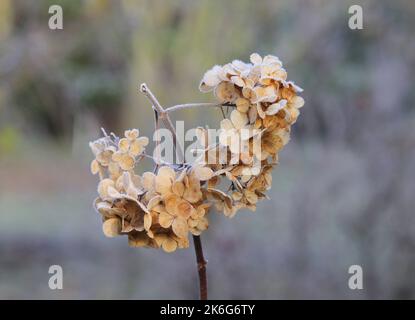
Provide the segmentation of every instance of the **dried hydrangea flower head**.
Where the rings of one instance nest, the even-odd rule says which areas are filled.
[[[219,146],[206,152],[216,154],[218,148],[227,148],[230,153],[239,155],[238,161],[231,161],[224,165],[213,165],[216,175],[225,177],[231,184],[228,189],[232,195],[232,204],[230,205],[225,193],[209,190],[210,196],[219,203],[219,208],[228,216],[233,216],[238,209],[245,208],[255,210],[258,200],[265,198],[265,191],[271,187],[271,170],[277,162],[279,152],[288,142],[290,137],[291,125],[295,123],[299,114],[299,110],[304,104],[303,98],[297,95],[303,90],[287,79],[287,73],[283,67],[282,63],[277,57],[270,55],[263,57],[255,53],[250,56],[250,63],[246,63],[236,60],[223,66],[215,66],[206,72],[202,79],[199,87],[202,92],[213,92],[220,103],[232,104],[235,108],[230,113],[229,117],[221,121],[221,132],[219,138]]]
[[[144,151],[149,139],[145,137],[139,137],[137,129],[125,131],[125,137],[121,139],[113,135],[103,137],[89,144],[95,156],[91,164],[91,170],[93,174],[100,173],[100,181],[98,185],[98,197],[94,203],[96,210],[101,214],[103,221],[103,232],[108,237],[114,237],[120,235],[128,235],[129,245],[157,248],[161,248],[168,253],[180,248],[189,247],[188,234],[200,235],[208,226],[207,213],[211,204],[206,203],[201,188],[201,182],[211,178],[213,174],[211,169],[199,165],[191,166],[184,166],[180,171],[175,171],[172,167],[166,166],[160,167],[156,174],[147,171],[141,176],[134,172],[135,167]]]
[[[270,55],[263,57],[255,53],[250,56],[250,63],[235,60],[222,66],[216,65],[205,73],[199,87],[202,92],[213,92],[220,104],[232,108],[220,123],[219,143],[210,145],[206,129],[198,128],[197,133],[200,144],[203,148],[201,161],[194,163],[156,165],[154,172],[145,172],[140,175],[135,172],[136,164],[146,156],[145,149],[149,142],[147,137],[140,137],[138,129],[127,130],[121,139],[112,134],[89,143],[95,158],[91,164],[91,173],[99,174],[98,197],[94,203],[95,210],[102,215],[104,234],[109,237],[127,234],[129,246],[159,248],[171,253],[178,248],[187,248],[189,244],[188,235],[199,235],[208,228],[208,216],[210,209],[214,208],[228,217],[232,217],[243,207],[254,211],[259,200],[267,198],[266,191],[272,187],[272,170],[277,164],[279,151],[288,143],[292,126],[296,121],[304,104],[303,98],[298,95],[303,90],[287,79],[287,73],[278,57]],[[221,161],[219,155],[225,155],[225,161]]]

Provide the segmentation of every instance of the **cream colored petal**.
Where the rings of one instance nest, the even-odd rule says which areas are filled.
[[[254,64],[261,64],[263,59],[262,58],[258,53],[254,53],[250,55],[250,61]]]
[[[147,231],[149,231],[151,227],[152,223],[152,215],[150,214],[145,214],[144,217],[144,229]]]
[[[176,176],[174,170],[169,167],[165,166],[160,168],[155,179],[155,190],[162,195],[171,193],[172,191],[172,185],[175,180]]]
[[[178,196],[174,194],[171,194],[166,197],[165,196],[164,202],[165,208],[168,213],[174,217],[176,217],[178,213],[178,211],[177,207],[179,202],[181,198]]]
[[[245,192],[245,196],[249,203],[254,204],[256,204],[258,202],[258,198],[256,194],[254,192],[247,190]]]
[[[174,218],[174,217],[166,212],[161,212],[158,218],[159,224],[164,228],[168,228],[172,225]]]
[[[108,188],[110,187],[114,187],[114,181],[110,179],[104,179],[100,181],[98,185],[98,193],[101,198],[104,199],[108,197]]]
[[[161,202],[162,198],[161,196],[155,196],[148,202],[147,206],[148,210],[151,210],[152,209]]]
[[[119,162],[120,161],[123,154],[122,152],[119,151],[115,152],[112,156],[112,161],[117,162]]]
[[[277,133],[282,142],[283,145],[285,145],[289,142],[290,136],[290,135],[289,131],[282,129],[281,129],[277,131]]]
[[[111,179],[115,180],[121,175],[121,171],[119,165],[116,163],[111,161],[108,166],[108,171],[111,177]]]
[[[243,163],[247,165],[251,164],[253,162],[253,158],[252,157],[249,153],[250,152],[244,152],[240,154],[240,158],[242,162]]]
[[[263,59],[263,63],[266,64],[277,64],[281,66],[282,66],[282,62],[280,60],[277,56],[270,55],[266,55]]]
[[[257,100],[257,95],[253,88],[248,87],[244,87],[242,90],[242,95],[252,103],[256,102]]]
[[[177,215],[185,219],[189,218],[195,211],[194,207],[187,201],[185,200],[180,200],[177,206]]]
[[[225,73],[226,77],[227,78],[221,80],[228,81],[231,76],[238,75],[239,73],[239,71],[231,64],[233,63],[229,63],[223,66],[223,72]]]
[[[140,143],[138,140],[134,140],[131,144],[129,150],[130,155],[134,156],[135,157],[142,153],[144,151],[144,147]]]
[[[203,195],[202,191],[200,190],[200,186],[192,185],[192,186],[188,188],[187,187],[183,196],[184,199],[191,203],[196,203],[202,199]]]
[[[275,102],[276,98],[277,100],[278,94],[277,89],[272,85],[270,85],[265,87],[259,86],[254,88],[257,98],[257,102]]]
[[[233,110],[231,113],[230,118],[232,123],[236,129],[240,129],[244,127],[248,122],[249,121],[248,117],[246,113],[243,113],[237,110]]]
[[[142,185],[145,190],[149,191],[154,189],[155,187],[155,178],[156,176],[151,172],[145,172],[142,176]]]
[[[197,165],[198,166],[193,167],[193,170],[196,176],[200,181],[204,181],[208,180],[213,177],[213,172],[211,168]]]
[[[222,67],[218,66],[214,66],[213,68],[207,71],[203,77],[202,82],[206,87],[214,87],[218,85],[221,81],[219,74],[221,71]]]
[[[251,168],[251,174],[255,176],[259,175],[261,170],[261,164],[259,163],[260,164],[256,164],[252,167]]]
[[[190,219],[188,221],[188,226],[191,228],[195,228],[197,226],[198,222],[198,220]]]
[[[98,140],[91,142],[89,142],[89,145],[91,150],[95,156],[99,153],[105,150],[105,145],[106,144],[102,143],[101,139],[98,139]]]
[[[97,160],[95,159],[91,162],[90,169],[92,174],[95,175],[95,174],[99,173],[100,169],[100,166]]]
[[[132,184],[131,173],[129,172],[123,172],[122,177],[122,185],[124,190],[127,190],[130,185]]]
[[[171,167],[167,166],[162,166],[158,171],[158,173],[156,174],[161,175],[170,178],[171,180],[175,180],[176,176],[176,174],[174,170]]]
[[[304,99],[303,98],[299,96],[296,96],[292,98],[290,102],[290,107],[291,105],[296,108],[300,108],[303,107],[304,103]]]
[[[172,225],[172,229],[173,231],[178,237],[183,238],[187,237],[188,231],[188,226],[186,220],[181,218],[177,218],[173,221]]]
[[[259,117],[263,119],[266,117],[266,113],[263,110],[262,105],[261,103],[257,103],[256,107],[258,115],[261,116]]]
[[[207,229],[209,224],[207,219],[205,218],[201,218],[203,219],[199,219],[198,222],[197,228],[200,230],[205,230]]]
[[[257,113],[257,108],[255,107],[251,107],[248,112],[249,123],[254,123],[257,119],[258,111]]]
[[[128,152],[130,146],[130,142],[127,138],[123,138],[119,140],[118,147],[121,152],[124,153]]]
[[[280,101],[269,106],[265,112],[268,115],[274,115],[279,111],[285,107],[287,103],[287,100],[284,99],[280,100]]]
[[[124,133],[125,137],[129,140],[132,141],[138,138],[139,136],[139,130],[137,129],[132,129],[130,130],[126,130]]]
[[[148,245],[149,241],[149,239],[145,233],[146,232],[132,232],[128,234],[128,242],[129,246],[134,247],[143,247]]]
[[[113,151],[109,150],[105,150],[97,154],[96,158],[99,163],[104,166],[108,166],[109,163],[112,157],[113,153]]]
[[[287,86],[291,88],[294,92],[298,93],[303,92],[303,89],[297,85],[292,81],[287,81],[289,82],[286,82],[285,86]]]
[[[232,193],[232,197],[235,201],[239,201],[241,200],[243,196],[241,192],[236,191]]]
[[[174,252],[177,248],[177,242],[174,240],[170,238],[167,238],[162,244],[162,248],[165,252],[169,253]]]
[[[126,194],[130,197],[134,199],[137,199],[139,195],[143,194],[143,191],[137,188],[132,184],[130,184],[126,190]]]
[[[133,169],[135,165],[135,161],[133,157],[128,154],[122,154],[119,162],[118,163],[120,166],[122,170],[128,171]]]
[[[148,137],[144,136],[141,137],[135,140],[138,141],[139,144],[144,147],[148,145],[149,141]]]
[[[107,189],[108,198],[109,197],[115,199],[119,199],[123,197],[123,195],[117,190],[113,187],[111,186],[110,185]]]
[[[245,82],[244,81],[241,77],[237,76],[232,76],[231,78],[231,82],[240,87],[244,87],[245,86]]]
[[[239,112],[244,113],[248,112],[250,105],[250,101],[248,99],[244,98],[238,98],[235,102],[237,109]]]
[[[103,227],[103,232],[106,237],[114,237],[119,235],[121,231],[121,223],[120,219],[116,218],[112,218],[107,220],[103,223],[102,229]]]
[[[239,72],[244,72],[245,70],[249,70],[250,66],[250,65],[242,61],[238,60],[233,60],[231,64],[234,69]]]
[[[172,190],[177,196],[182,197],[184,193],[185,189],[184,183],[181,181],[175,181],[172,186]]]
[[[203,78],[199,85],[199,90],[204,93],[206,93],[211,91],[215,88],[213,87],[207,86],[205,82],[203,80]]]
[[[223,103],[228,102],[232,103],[238,96],[237,92],[233,83],[229,82],[221,82],[215,89],[215,94],[219,101]]]
[[[161,247],[163,242],[168,238],[167,234],[163,233],[155,233],[154,236],[154,240],[157,246],[160,247]]]

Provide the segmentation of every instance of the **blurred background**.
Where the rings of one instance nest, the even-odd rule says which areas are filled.
[[[303,87],[306,104],[292,134],[292,139],[280,156],[280,165],[275,171],[270,201],[263,201],[256,212],[242,211],[231,220],[213,213],[209,230],[202,235],[208,266],[210,299],[318,299],[415,298],[415,160],[414,68],[415,64],[415,3],[411,1],[360,1],[286,0],[282,1],[216,0],[177,1],[43,0],[0,0],[0,299],[108,299],[194,299],[199,295],[193,247],[168,254],[155,250],[129,248],[125,237],[107,240],[102,233],[100,216],[91,207],[96,194],[97,178],[88,173],[92,156],[87,143],[99,137],[101,126],[120,135],[126,127],[139,127],[142,134],[152,137],[153,117],[148,101],[137,92],[138,83],[146,82],[164,106],[193,102],[213,102],[213,95],[198,92],[198,84],[204,72],[215,64],[224,64],[236,58],[247,61],[252,52],[277,55],[284,63],[290,79]],[[222,115],[216,110],[198,110],[175,113],[175,119],[184,119],[188,128],[206,123],[215,128]],[[348,29],[348,7],[353,4],[362,4],[364,30]],[[364,273],[364,290],[350,290],[348,268],[354,264],[362,265]],[[64,30],[50,30],[48,8],[53,4],[62,5],[64,17]],[[63,267],[63,290],[50,290],[48,268],[55,263]]]

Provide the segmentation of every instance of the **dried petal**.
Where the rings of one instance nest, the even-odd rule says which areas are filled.
[[[92,174],[95,175],[95,174],[99,173],[100,169],[100,166],[97,160],[95,159],[91,162],[90,169]]]
[[[187,236],[188,230],[188,226],[186,220],[181,218],[176,218],[173,223],[172,225],[172,229],[175,234],[179,237],[181,238],[185,238]]]
[[[213,172],[211,168],[202,166],[195,166],[194,165],[193,170],[196,176],[199,180],[204,181],[208,180],[213,177]]]
[[[168,213],[167,212],[163,212],[159,214],[158,220],[160,225],[164,228],[169,228],[172,224],[174,220],[174,217]]]
[[[248,122],[248,117],[246,113],[243,113],[237,110],[233,110],[231,113],[230,118],[232,122],[232,123],[236,129],[240,129],[244,127]]]
[[[162,248],[165,252],[169,253],[174,252],[177,248],[177,242],[174,240],[170,238],[166,238],[164,242],[163,240],[162,247]]]
[[[103,228],[103,232],[106,237],[114,237],[119,235],[121,231],[121,223],[120,219],[116,218],[110,218],[104,222],[102,228]]]

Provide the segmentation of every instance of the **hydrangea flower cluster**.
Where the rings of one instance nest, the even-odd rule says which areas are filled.
[[[299,109],[304,105],[304,99],[297,94],[303,90],[291,81],[287,81],[287,74],[280,61],[276,56],[268,55],[263,58],[255,53],[250,56],[251,64],[236,60],[223,66],[215,66],[206,72],[199,87],[202,92],[208,92],[213,91],[217,99],[223,104],[236,106],[229,117],[222,120],[220,124],[221,130],[218,146],[206,150],[206,158],[210,159],[214,155],[225,151],[231,153],[230,163],[210,165],[213,171],[220,174],[209,185],[216,185],[219,176],[223,176],[231,181],[230,194],[231,200],[227,194],[213,192],[213,198],[219,201],[218,209],[222,209],[225,215],[232,217],[239,209],[244,208],[255,210],[257,201],[266,197],[265,191],[270,189],[272,180],[271,172],[278,159],[278,153],[289,141],[291,127],[296,121],[300,113]]]
[[[156,167],[155,172],[145,172],[139,176],[135,171],[135,166],[145,154],[145,148],[149,142],[148,138],[140,137],[138,129],[126,130],[123,138],[119,138],[114,135],[107,135],[89,144],[96,159],[91,162],[91,173],[99,175],[98,196],[94,203],[94,207],[102,216],[104,234],[109,237],[127,235],[130,246],[160,248],[167,252],[172,252],[179,248],[189,247],[188,234],[199,235],[208,228],[208,213],[213,206],[226,216],[233,217],[239,209],[246,208],[255,210],[258,201],[267,197],[265,192],[271,188],[272,178],[272,171],[278,160],[278,153],[289,140],[291,125],[295,123],[305,101],[297,94],[303,90],[287,79],[287,74],[280,61],[277,57],[269,55],[262,58],[257,54],[251,54],[251,63],[245,63],[237,60],[223,66],[215,66],[206,72],[200,84],[200,90],[204,92],[212,91],[221,104],[232,108],[231,113],[220,122],[219,144],[210,144],[207,130],[202,128],[197,129],[200,144],[203,148],[201,161],[190,164],[166,164]],[[219,153],[226,154],[229,161],[219,161]]]

